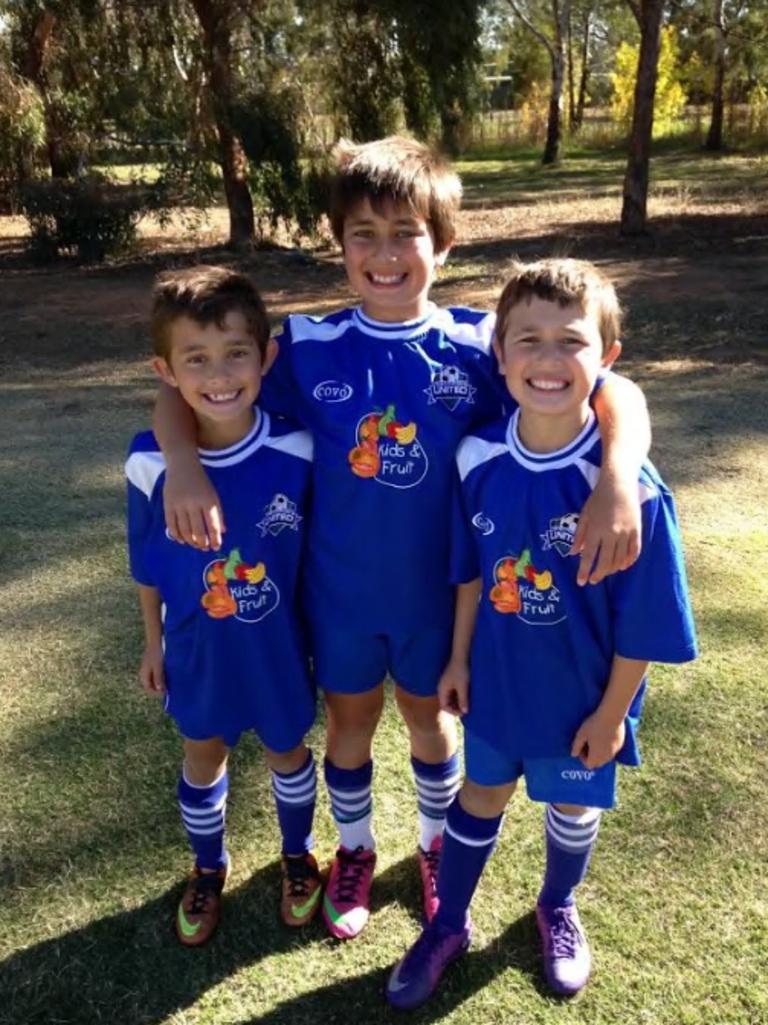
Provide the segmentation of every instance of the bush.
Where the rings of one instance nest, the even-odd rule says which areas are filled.
[[[41,261],[50,261],[62,255],[76,255],[82,262],[101,262],[107,257],[127,250],[135,241],[137,223],[142,214],[153,206],[152,194],[146,188],[135,185],[115,185],[95,173],[76,180],[42,180],[30,182],[22,188],[22,210],[30,228],[30,245],[33,255]]]

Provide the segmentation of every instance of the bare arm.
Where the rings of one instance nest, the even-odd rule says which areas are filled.
[[[153,418],[153,430],[166,459],[167,467],[163,496],[165,520],[168,531],[176,541],[188,543],[204,550],[211,548],[217,550],[221,547],[222,535],[226,528],[218,496],[200,462],[197,451],[197,429],[193,414],[176,389],[161,383]]]
[[[139,671],[139,675],[142,685],[147,692],[154,695],[163,695],[166,689],[164,677],[162,639],[161,601],[158,589],[139,584],[139,601],[144,626],[145,640],[145,647]]]
[[[587,769],[596,769],[612,760],[621,749],[625,738],[625,717],[648,669],[649,662],[629,659],[615,654],[608,685],[598,708],[581,725],[574,738],[571,755],[580,758]]]
[[[452,650],[450,660],[443,673],[438,688],[438,696],[441,708],[454,714],[466,714],[469,709],[469,657],[471,642],[477,616],[478,605],[482,584],[481,577],[470,582],[458,585],[456,603]]]
[[[600,474],[596,487],[581,512],[571,553],[581,555],[577,578],[578,584],[597,583],[610,574],[629,567],[639,557],[641,541],[641,518],[637,482],[640,468],[648,453],[651,437],[649,416],[642,391],[628,379],[611,374],[595,395],[594,405],[601,431],[603,456]]]

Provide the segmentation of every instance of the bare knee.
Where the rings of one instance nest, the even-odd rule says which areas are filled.
[[[382,711],[384,697],[382,685],[361,694],[326,693],[327,743],[327,753],[330,760],[340,768],[357,768],[371,757],[371,744]]]
[[[206,786],[214,782],[222,773],[226,767],[229,750],[220,737],[200,741],[184,738],[184,775],[188,782],[196,786]]]
[[[297,771],[303,767],[306,762],[309,750],[303,742],[288,752],[279,753],[265,747],[265,760],[270,769],[281,774],[289,774]]]
[[[503,813],[517,786],[516,781],[494,786],[487,786],[475,783],[470,780],[465,780],[459,794],[460,804],[465,811],[480,818],[493,818]]]

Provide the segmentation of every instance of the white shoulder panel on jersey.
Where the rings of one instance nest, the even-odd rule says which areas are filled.
[[[495,313],[488,313],[476,323],[457,321],[448,308],[441,308],[436,314],[432,324],[440,328],[451,341],[461,345],[465,345],[476,348],[486,353],[490,351],[495,325]]]
[[[161,452],[146,451],[132,453],[128,458],[125,465],[125,470],[128,480],[145,495],[147,499],[150,499],[158,478],[166,468],[166,462]]]
[[[497,442],[490,442],[478,437],[470,435],[464,438],[457,451],[456,460],[462,482],[472,470],[483,463],[500,455],[508,453],[508,448],[505,443]]]
[[[304,431],[297,431],[277,437],[270,437],[264,442],[265,446],[292,455],[310,462],[313,460],[313,439],[311,433]]]
[[[600,468],[586,460],[577,457],[575,464],[589,484],[591,490],[594,490],[598,480]],[[652,484],[638,481],[638,490],[639,500],[641,505],[657,495],[657,490]]]
[[[349,310],[349,316],[336,323],[331,323],[302,314],[290,315],[289,320],[292,343],[308,340],[323,341],[332,341],[345,333],[351,323],[353,311]]]

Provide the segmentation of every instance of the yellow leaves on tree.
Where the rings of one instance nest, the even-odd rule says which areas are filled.
[[[681,73],[676,30],[672,25],[662,29],[655,96],[653,133],[655,137],[668,133],[682,112],[686,102],[686,96],[681,81]],[[610,74],[613,90],[611,105],[613,115],[616,121],[629,126],[632,118],[635,85],[639,56],[639,47],[623,42],[617,49],[615,71]]]

